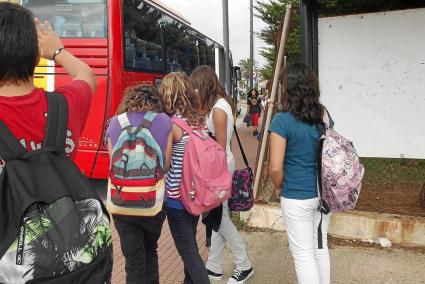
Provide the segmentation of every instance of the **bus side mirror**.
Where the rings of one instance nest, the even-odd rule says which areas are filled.
[[[234,72],[236,76],[235,76],[237,81],[240,81],[241,79],[241,68],[239,66],[235,66],[234,68]]]

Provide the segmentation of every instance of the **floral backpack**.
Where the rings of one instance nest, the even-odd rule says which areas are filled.
[[[320,208],[321,213],[326,214],[333,212],[341,212],[354,209],[358,199],[361,190],[362,180],[364,173],[364,168],[359,159],[357,152],[352,143],[330,127],[330,120],[329,115],[326,110],[323,120],[324,130],[319,142],[318,149],[317,169],[318,171],[318,187],[320,202]],[[319,248],[321,248],[321,221],[319,227]]]
[[[319,173],[319,195],[324,206],[328,208],[330,212],[341,212],[354,209],[358,199],[361,189],[362,180],[364,173],[364,168],[360,161],[356,150],[351,142],[338,133],[333,129],[329,127],[330,123],[329,115],[327,113],[324,118],[324,132],[320,140],[319,149],[318,169]]]
[[[237,139],[238,143],[246,168],[234,171],[233,176],[233,182],[231,198],[228,201],[228,205],[231,211],[248,211],[252,208],[254,204],[253,185],[253,172],[250,166],[238,134],[236,126],[234,126],[234,132]]]

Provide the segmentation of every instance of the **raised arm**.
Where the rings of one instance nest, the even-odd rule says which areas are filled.
[[[41,57],[49,60],[53,60],[62,66],[71,77],[75,80],[82,80],[87,82],[91,87],[94,94],[96,87],[96,80],[94,75],[90,67],[85,63],[73,55],[64,48],[63,44],[59,38],[53,30],[51,26],[47,21],[41,24],[37,19],[35,21],[38,28],[38,39],[40,54]],[[59,52],[55,57],[55,52]],[[60,52],[59,51],[62,48]]]

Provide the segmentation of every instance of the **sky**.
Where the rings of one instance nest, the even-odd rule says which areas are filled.
[[[174,9],[191,22],[192,27],[223,45],[222,0],[161,0],[161,2]],[[250,13],[249,8],[250,0],[228,0],[229,8],[230,49],[233,55],[234,66],[242,59],[250,58],[250,40],[249,36],[250,22]],[[259,53],[262,47],[266,46],[264,42],[254,35],[254,59],[261,66],[265,64],[265,60]],[[254,32],[258,32],[266,25],[261,20],[255,17],[255,9],[254,12]]]

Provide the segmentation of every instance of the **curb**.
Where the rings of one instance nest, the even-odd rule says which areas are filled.
[[[351,211],[346,213],[333,213],[329,230],[329,234],[333,236],[348,239],[370,239],[375,240],[379,238],[386,238],[395,244],[411,246],[425,246],[425,217],[420,217],[381,213],[358,211]],[[253,227],[284,231],[284,223],[280,206],[266,205],[261,205],[257,204],[248,212],[241,212],[240,216],[242,220],[246,221],[249,226]]]

